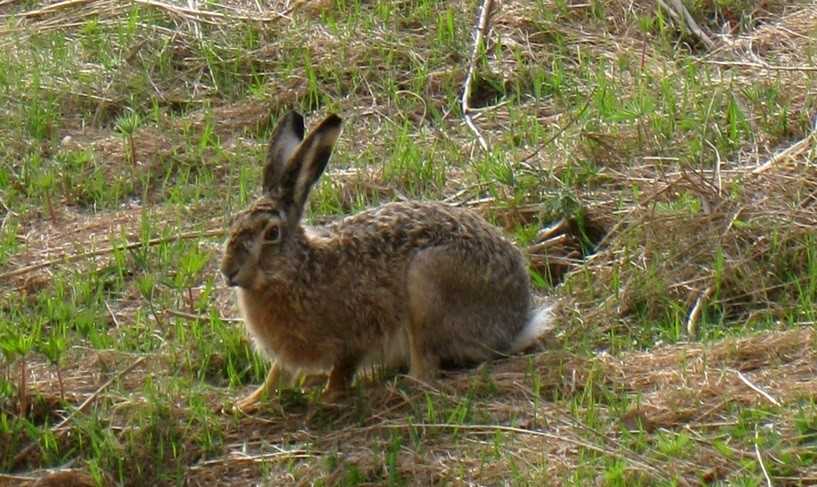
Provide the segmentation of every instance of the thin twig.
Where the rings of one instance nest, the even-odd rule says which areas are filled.
[[[568,229],[568,222],[564,217],[556,222],[547,227],[542,229],[537,233],[536,238],[537,241],[543,241],[548,239],[552,237],[561,231],[564,231]]]
[[[758,440],[758,429],[756,424],[755,426],[755,433],[754,448],[756,456],[764,476],[768,487],[772,487],[773,485],[767,470],[764,463],[759,449]]]
[[[145,361],[145,357],[140,357],[126,368],[112,377],[98,388],[95,392],[84,401],[69,415],[51,429],[56,438],[60,437],[66,432],[62,428],[72,420],[76,415],[80,413],[106,389],[116,381],[120,379],[139,365]],[[13,461],[14,466],[18,465],[38,444],[36,441],[31,443],[18,453],[15,457]]]
[[[752,174],[759,174],[764,172],[785,158],[796,155],[806,148],[811,141],[817,134],[817,127],[814,127],[810,133],[806,137],[770,158],[767,162],[755,168],[752,172]]]
[[[707,64],[725,66],[729,66],[753,68],[772,71],[812,72],[817,72],[817,66],[790,66],[772,65],[761,63],[757,63],[741,61],[728,61],[706,60],[703,63]]]
[[[198,40],[202,40],[202,36],[201,27],[197,19],[189,19],[190,23],[192,26],[193,34]],[[198,10],[197,0],[187,0],[188,9],[189,8],[192,10]]]
[[[172,315],[192,320],[198,320],[205,321],[210,319],[211,316],[194,314],[176,310],[169,309],[171,310],[166,310],[166,312]],[[225,322],[238,323],[243,322],[243,320],[238,318],[228,318],[220,316],[219,315],[218,319]]]
[[[689,314],[685,327],[690,338],[696,337],[698,331],[697,326],[703,307],[705,301],[713,291],[713,286],[709,286],[699,294]]]
[[[117,250],[126,250],[133,249],[145,246],[154,246],[170,242],[223,235],[225,230],[218,229],[196,232],[184,233],[170,237],[153,239],[146,242],[134,242],[121,246],[111,246],[98,250],[72,255],[64,255],[60,257],[20,268],[1,274],[0,275],[0,280],[3,280],[57,264],[66,264],[87,258],[94,257],[111,253]]]
[[[296,450],[294,451],[282,451],[266,453],[255,455],[247,455],[236,452],[232,452],[225,457],[217,458],[200,462],[189,467],[190,472],[217,465],[228,463],[251,463],[266,462],[272,459],[294,460],[297,459],[311,459],[316,458],[321,454],[310,452],[306,450]]]
[[[759,394],[770,402],[774,405],[780,407],[781,403],[769,394],[763,390],[759,387],[755,385],[739,371],[735,369],[731,369],[743,383]]]
[[[552,247],[560,246],[564,244],[569,240],[570,240],[570,236],[566,234],[561,234],[556,236],[529,246],[527,249],[527,253],[539,253],[543,251]]]
[[[462,110],[466,123],[475,135],[482,149],[487,152],[489,151],[489,145],[473,121],[471,115],[472,111],[470,104],[471,91],[476,65],[480,50],[488,33],[491,15],[493,8],[494,0],[484,0],[480,12],[478,23],[475,34],[473,48],[471,57],[469,61],[466,79],[465,78],[462,100]]]
[[[716,163],[713,176],[715,180],[715,184],[717,188],[717,193],[719,197],[722,196],[722,177],[721,172],[722,160],[718,149],[707,139],[706,142],[714,152],[716,156]]]
[[[115,328],[120,328],[120,324],[114,312],[107,301],[106,299],[104,302],[106,308],[110,315],[114,324]]]

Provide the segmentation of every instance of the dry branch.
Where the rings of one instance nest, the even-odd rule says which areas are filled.
[[[673,19],[681,24],[686,26],[690,32],[703,42],[708,49],[713,49],[715,44],[712,40],[696,22],[692,16],[680,0],[668,0],[669,4],[663,0],[657,0],[658,5],[668,12]]]
[[[488,34],[491,16],[494,4],[494,0],[484,0],[478,21],[478,25],[475,31],[472,53],[469,61],[466,78],[464,82],[464,87],[462,99],[462,110],[466,123],[475,135],[480,145],[485,152],[489,151],[489,145],[475,124],[471,115],[473,110],[470,106],[470,101],[473,79],[481,47],[482,47]]]

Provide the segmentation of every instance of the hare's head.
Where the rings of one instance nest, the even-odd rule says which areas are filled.
[[[228,284],[248,289],[261,289],[267,281],[276,277],[286,277],[289,272],[297,268],[299,257],[302,253],[304,234],[300,221],[311,188],[323,172],[330,157],[333,145],[340,133],[341,119],[334,114],[330,115],[305,137],[304,118],[296,112],[291,112],[282,119],[274,131],[270,141],[263,176],[263,195],[248,208],[235,217],[222,261],[221,270]]]

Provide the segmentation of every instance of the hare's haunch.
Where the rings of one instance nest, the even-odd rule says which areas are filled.
[[[237,287],[238,303],[247,328],[259,348],[274,361],[266,381],[257,391],[237,404],[240,409],[251,409],[268,388],[275,387],[282,372],[328,373],[327,394],[334,396],[345,392],[359,366],[378,361],[390,367],[408,366],[411,375],[422,380],[431,379],[440,367],[474,364],[532,346],[549,325],[552,316],[547,307],[534,309],[525,261],[520,251],[495,227],[470,210],[429,202],[398,202],[370,209],[323,227],[309,229],[300,223],[309,192],[324,170],[340,131],[341,119],[331,114],[305,137],[303,118],[295,112],[286,115],[276,128],[270,141],[263,179],[263,195],[246,210],[236,216],[220,268],[229,285]]]

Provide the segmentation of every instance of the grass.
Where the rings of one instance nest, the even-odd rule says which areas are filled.
[[[281,17],[266,4],[201,5],[218,16],[182,11],[170,4],[118,4],[101,1],[51,5],[16,1],[0,5],[9,20],[0,27],[0,449],[0,483],[33,483],[39,479],[94,485],[248,484],[409,485],[473,483],[483,485],[768,485],[808,485],[817,481],[814,459],[817,424],[814,384],[817,259],[813,120],[816,11],[809,2],[685,2],[692,16],[717,44],[713,51],[652,2],[506,1],[494,16],[488,45],[478,58],[471,107],[491,150],[483,151],[463,121],[461,98],[478,4],[472,1],[305,1]],[[308,219],[318,224],[387,201],[409,198],[439,200],[476,209],[528,250],[535,290],[560,301],[560,320],[543,351],[449,374],[436,384],[419,384],[391,371],[375,370],[359,379],[354,395],[339,407],[321,404],[315,387],[281,390],[258,415],[240,416],[221,412],[265,377],[268,365],[246,340],[232,297],[217,273],[224,228],[257,193],[265,141],[276,118],[291,108],[305,112],[310,122],[333,110],[347,120],[329,170],[312,195]]]

